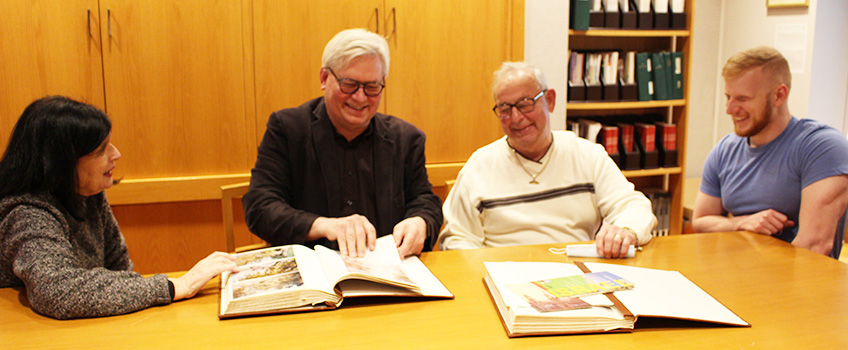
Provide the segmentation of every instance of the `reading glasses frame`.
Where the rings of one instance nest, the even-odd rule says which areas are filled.
[[[498,119],[502,120],[506,120],[511,117],[512,109],[513,107],[517,108],[519,112],[526,114],[534,111],[536,107],[536,102],[547,93],[547,89],[544,89],[532,98],[525,98],[520,100],[513,104],[507,103],[501,103],[494,106],[492,110]]]
[[[354,95],[361,87],[364,94],[369,97],[376,97],[380,95],[385,87],[384,83],[374,81],[363,83],[353,79],[345,78],[339,78],[330,67],[325,67],[323,68],[330,72],[333,77],[337,80],[339,88],[341,92],[350,95]]]

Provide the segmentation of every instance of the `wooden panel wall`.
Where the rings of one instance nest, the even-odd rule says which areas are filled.
[[[46,94],[64,94],[102,107],[113,120],[113,141],[123,154],[115,173],[125,181],[106,192],[126,239],[137,270],[142,273],[184,270],[214,250],[225,249],[218,196],[221,185],[246,181],[268,116],[274,110],[293,107],[322,94],[317,82],[323,45],[340,29],[361,26],[387,36],[393,28],[397,32],[389,38],[393,61],[383,111],[412,121],[428,134],[427,154],[429,163],[462,162],[472,151],[502,135],[497,122],[491,114],[490,76],[501,60],[519,60],[523,58],[524,0],[427,1],[376,0],[367,4],[357,0],[280,1],[262,0],[166,0],[145,2],[127,0],[11,1],[0,24],[0,114],[0,140],[4,146],[12,127],[26,104]],[[461,163],[437,166],[429,171],[437,193],[445,197],[444,181],[455,177]],[[240,210],[236,210],[237,246],[256,241],[245,229]],[[90,19],[92,35],[87,34]]]

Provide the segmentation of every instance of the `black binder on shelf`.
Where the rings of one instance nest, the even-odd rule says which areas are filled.
[[[679,30],[683,29],[684,31],[687,27],[687,16],[684,9],[685,5],[685,0],[670,0],[670,11],[671,15],[670,20],[670,28]]]
[[[581,83],[574,83],[568,82],[568,93],[567,100],[575,102],[584,101],[586,100],[586,87]]]
[[[638,13],[634,4],[632,0],[623,0],[620,4],[621,27],[623,29],[636,29],[638,20]]]
[[[668,9],[668,0],[653,0],[654,24],[654,29],[659,29],[664,30],[670,28],[670,15]]]
[[[585,85],[586,96],[585,100],[590,101],[603,101],[603,87],[600,83],[596,85]]]
[[[571,51],[569,54],[569,64],[568,72],[569,76],[568,81],[568,90],[567,101],[582,101],[586,100],[586,96],[585,85],[583,81],[583,74],[585,54],[584,53]]]
[[[621,16],[620,16],[618,0],[604,0],[604,27],[609,28],[621,28]]]
[[[655,146],[656,128],[653,124],[641,123],[635,123],[634,128],[634,143],[640,154],[640,169],[651,169],[659,167],[659,156]]]
[[[602,80],[603,98],[604,101],[621,101],[620,91],[620,87],[617,83],[609,84],[604,84]]]
[[[655,142],[658,155],[658,162],[660,167],[674,167],[678,166],[677,135],[677,128],[675,124],[660,122],[654,123],[656,130]]]
[[[633,4],[637,12],[637,29],[653,29],[654,27],[653,19],[654,19],[653,13],[651,7],[651,0],[632,0],[632,4]]]
[[[605,26],[604,19],[605,21],[605,14],[603,10],[602,0],[591,0],[593,1],[590,6],[589,21],[589,27],[601,28]]]
[[[634,144],[635,135],[634,132],[634,127],[632,124],[620,123],[618,125],[619,131],[619,148],[620,162],[618,163],[620,170],[635,170],[640,169],[640,153]]]
[[[601,64],[602,68],[601,73],[601,83],[603,87],[603,101],[620,101],[620,91],[619,78],[621,70],[619,68],[620,62],[619,58],[620,54],[618,51],[602,52],[601,55]]]
[[[638,101],[638,87],[636,83],[636,74],[635,76],[636,66],[635,51],[622,52],[622,63],[620,69],[619,79],[620,93],[620,100],[625,101]]]

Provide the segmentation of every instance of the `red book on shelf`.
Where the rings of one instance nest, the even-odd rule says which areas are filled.
[[[634,126],[630,124],[618,123],[619,133],[621,137],[621,142],[626,152],[633,152],[634,150],[633,142],[634,138]]]
[[[600,135],[598,139],[602,143],[608,154],[613,155],[618,154],[618,140],[619,128],[616,126],[603,126]]]
[[[637,129],[644,152],[652,152],[656,150],[655,143],[656,133],[656,129],[655,125],[651,124],[641,123],[636,123],[635,128]]]
[[[657,128],[657,137],[661,139],[657,141],[662,143],[663,149],[667,151],[671,151],[676,150],[677,140],[677,129],[675,124],[659,122],[655,124]]]

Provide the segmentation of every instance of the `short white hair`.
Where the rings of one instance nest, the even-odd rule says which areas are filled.
[[[540,90],[547,90],[548,88],[543,72],[538,67],[526,62],[503,62],[499,68],[499,69],[494,72],[493,78],[492,91],[494,96],[496,86],[503,80],[515,72],[519,71],[527,73],[533,76],[537,85]]]
[[[322,57],[322,67],[328,67],[335,71],[343,68],[349,64],[353,59],[363,56],[375,55],[380,59],[383,65],[383,79],[387,77],[389,70],[389,53],[388,44],[384,38],[376,34],[360,28],[344,30],[335,35],[326,45]]]

